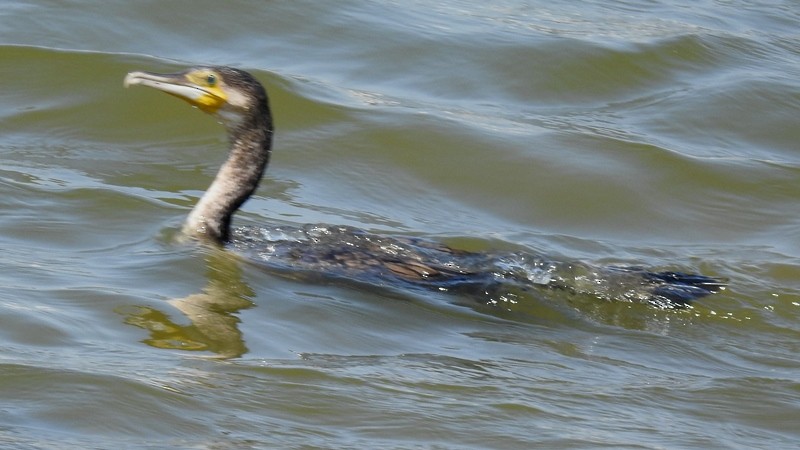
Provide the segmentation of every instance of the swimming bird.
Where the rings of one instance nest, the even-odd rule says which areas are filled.
[[[230,66],[193,67],[180,73],[164,74],[137,71],[128,73],[124,80],[125,87],[136,85],[148,86],[182,99],[218,120],[226,128],[230,146],[227,158],[208,189],[194,207],[183,225],[184,234],[215,245],[226,246],[249,257],[258,264],[274,271],[313,278],[319,277],[364,283],[375,286],[413,286],[483,295],[490,302],[496,302],[491,293],[512,285],[523,289],[534,288],[561,289],[611,300],[645,303],[668,308],[687,305],[693,300],[724,289],[724,282],[709,277],[679,272],[656,272],[634,267],[596,267],[588,263],[555,261],[539,255],[525,252],[497,253],[471,252],[452,248],[440,243],[419,238],[383,236],[351,227],[326,225],[245,227],[231,228],[232,217],[257,188],[269,161],[274,131],[267,93],[261,83],[248,72]]]

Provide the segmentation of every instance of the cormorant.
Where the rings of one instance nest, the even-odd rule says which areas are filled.
[[[229,67],[214,66],[193,68],[176,74],[132,72],[125,77],[124,84],[149,86],[182,99],[218,119],[226,128],[230,143],[229,154],[209,188],[190,213],[183,227],[184,234],[219,245],[231,247],[270,269],[295,275],[319,276],[383,286],[415,286],[489,296],[499,287],[512,285],[524,289],[535,287],[563,289],[604,299],[652,304],[669,308],[688,305],[692,300],[724,289],[724,283],[709,277],[678,272],[656,272],[634,267],[598,267],[580,262],[561,262],[522,252],[500,253],[468,252],[423,239],[376,235],[350,226],[308,225],[304,227],[231,227],[232,216],[257,188],[269,160],[274,130],[266,90],[249,72]]]

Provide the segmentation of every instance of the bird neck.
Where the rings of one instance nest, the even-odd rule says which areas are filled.
[[[214,180],[187,218],[183,228],[183,233],[220,244],[229,241],[232,216],[257,188],[268,163],[270,154],[273,128],[268,115],[264,117],[256,118],[240,123],[227,124],[230,143],[230,149],[227,159],[218,172]]]

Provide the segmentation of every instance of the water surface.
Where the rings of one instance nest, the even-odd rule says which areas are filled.
[[[798,442],[800,309],[800,127],[800,11],[796,2],[703,1],[583,2],[503,0],[480,5],[465,1],[225,2],[56,2],[8,2],[0,13],[0,212],[0,338],[0,445],[14,448],[792,448]],[[124,73],[134,70],[173,71],[195,64],[230,64],[253,72],[269,90],[277,128],[272,164],[258,193],[235,219],[238,225],[326,223],[354,226],[374,232],[439,240],[471,251],[527,251],[597,264],[626,264],[698,272],[730,280],[729,289],[680,312],[552,292],[528,292],[484,306],[459,295],[317,283],[266,273],[227,254],[177,241],[179,225],[224,159],[225,136],[214,120],[152,89],[123,90]]]

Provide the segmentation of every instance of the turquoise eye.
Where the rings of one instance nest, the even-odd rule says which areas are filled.
[[[209,86],[213,86],[216,84],[217,80],[217,79],[216,75],[212,74],[209,74],[206,79],[207,83]]]

